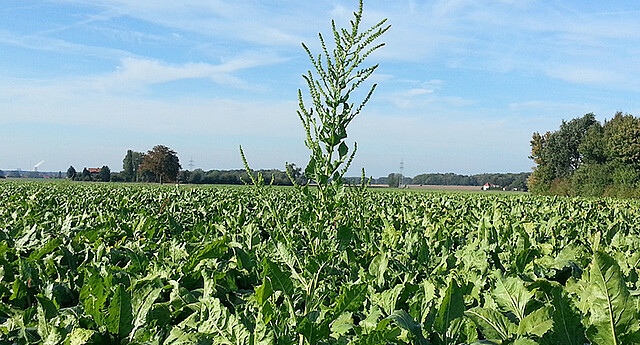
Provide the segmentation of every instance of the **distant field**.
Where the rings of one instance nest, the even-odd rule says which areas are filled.
[[[459,191],[481,191],[481,186],[468,186],[446,185],[409,185],[404,189],[421,190],[438,190]],[[388,185],[371,185],[372,188],[389,188]]]
[[[480,191],[482,187],[480,186],[466,186],[446,185],[410,185],[406,187],[409,189],[424,189],[447,190],[451,190],[472,191]]]

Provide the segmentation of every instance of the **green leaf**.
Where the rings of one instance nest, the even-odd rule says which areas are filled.
[[[91,340],[96,331],[92,330],[76,327],[66,339],[64,343],[66,345],[78,345],[91,344],[92,342]]]
[[[316,166],[316,160],[313,158],[311,158],[308,164],[305,169],[305,177],[309,178],[307,179],[311,179],[315,178]]]
[[[553,309],[554,331],[546,335],[552,344],[582,345],[588,341],[585,337],[585,330],[581,321],[582,318],[578,311],[573,308],[570,300],[564,292],[562,287],[557,287],[551,290],[551,294],[553,297]]]
[[[437,314],[434,324],[434,329],[442,335],[446,334],[452,321],[452,320],[463,317],[465,309],[464,300],[464,291],[457,283],[455,279],[452,278],[447,288],[443,299]]]
[[[340,159],[341,158],[346,156],[348,152],[348,148],[346,144],[343,141],[339,146],[338,150],[339,154]]]
[[[404,284],[396,284],[392,289],[388,289],[380,293],[377,293],[372,296],[372,300],[379,306],[380,306],[387,315],[389,315],[396,309],[396,305],[398,300],[404,289]]]
[[[293,292],[293,284],[289,275],[285,273],[279,268],[277,264],[270,261],[269,259],[265,258],[262,263],[263,269],[263,277],[268,277],[271,281],[273,289],[284,292],[290,296]]]
[[[104,325],[104,316],[103,309],[107,300],[107,291],[104,285],[102,278],[96,269],[91,267],[86,267],[84,275],[84,280],[80,294],[80,299],[83,303],[84,309],[89,315],[93,316],[95,322],[100,326]]]
[[[158,278],[147,281],[137,282],[135,291],[133,293],[133,299],[132,304],[135,314],[134,325],[136,329],[143,326],[147,321],[147,315],[160,295],[164,287],[159,278]]]
[[[394,321],[403,329],[407,330],[412,336],[416,341],[415,344],[422,345],[428,344],[422,333],[422,330],[420,324],[416,323],[410,315],[406,311],[402,310],[395,310],[388,318]]]
[[[590,295],[586,296],[590,302],[589,326],[586,333],[590,341],[599,345],[618,345],[627,344],[624,340],[626,335],[632,335],[638,331],[638,323],[636,317],[636,309],[633,301],[622,277],[619,266],[615,260],[603,252],[595,252],[586,280],[590,283]]]
[[[187,332],[177,327],[171,329],[168,337],[163,343],[163,345],[179,345],[204,344],[208,344],[200,342],[202,337],[200,334],[193,332]]]
[[[382,344],[395,343],[395,340],[401,335],[402,331],[399,327],[395,327],[391,329],[375,330],[371,332],[361,336],[355,343],[357,345],[378,345]]]
[[[388,263],[388,259],[386,253],[382,253],[374,257],[369,266],[369,273],[377,278],[377,282],[378,286],[382,286],[385,280],[384,275],[387,269]]]
[[[29,260],[36,261],[40,260],[43,257],[48,254],[56,250],[63,242],[62,238],[57,237],[48,241],[42,248],[31,253],[30,257],[29,255]]]
[[[271,302],[267,301],[266,301],[262,307],[261,310],[262,317],[264,324],[268,324],[273,318],[275,315],[275,311],[273,307],[272,306]]]
[[[163,327],[172,322],[172,315],[171,311],[167,305],[161,304],[154,304],[150,310],[146,314],[146,320],[148,324],[154,324],[158,326]]]
[[[344,335],[350,331],[354,327],[352,313],[350,312],[346,312],[342,314],[330,324],[330,329],[333,337],[337,339],[339,336]]]
[[[202,302],[202,308],[199,315],[197,323],[197,329],[199,332],[213,335],[216,344],[248,344],[251,336],[250,332],[237,316],[233,314],[216,298],[205,298]]]
[[[469,317],[477,326],[485,337],[487,339],[491,341],[500,341],[507,340],[513,336],[517,331],[517,325],[512,322],[505,316],[498,311],[477,307],[466,311],[465,315]]]
[[[341,316],[344,313],[348,311],[354,311],[359,310],[366,298],[368,288],[366,283],[362,283],[360,284],[348,285],[343,288],[341,293],[338,297],[334,306],[331,313],[332,317],[333,318]]]
[[[383,316],[378,306],[374,305],[375,306],[372,306],[365,319],[360,322],[359,324],[363,329],[368,330],[375,329],[378,324],[378,322]]]
[[[55,305],[54,302],[40,294],[36,296],[36,297],[42,310],[43,310],[46,320],[50,320],[58,315],[58,309]]]
[[[262,307],[268,299],[273,293],[273,290],[271,282],[269,278],[264,276],[262,285],[261,285],[255,289],[255,291],[254,295],[258,304]]]
[[[133,328],[133,319],[131,298],[122,284],[118,284],[111,299],[106,319],[107,330],[111,333],[116,335],[121,339],[126,338]]]
[[[532,312],[523,318],[520,322],[518,328],[518,335],[522,336],[529,335],[533,335],[541,337],[553,328],[553,320],[551,316],[551,307],[543,307]]]
[[[512,277],[502,278],[501,276],[497,276],[496,287],[493,294],[497,303],[507,311],[513,312],[520,321],[524,318],[526,305],[534,294],[530,292],[524,287],[523,281],[516,277]]]
[[[190,267],[195,267],[202,259],[220,258],[227,254],[229,249],[228,244],[228,238],[221,238],[205,245],[201,248],[198,251],[192,258]]]
[[[308,286],[307,282],[304,277],[298,274],[297,267],[300,267],[300,265],[297,261],[297,259],[288,247],[282,242],[278,242],[276,246],[276,251],[289,269],[289,271],[295,279],[296,279],[304,286]]]
[[[540,344],[535,341],[527,338],[517,338],[513,343],[513,345],[538,345]]]
[[[12,293],[8,300],[13,301],[13,305],[20,306],[23,304],[27,305],[25,300],[28,294],[28,290],[27,285],[23,283],[21,279],[16,279],[12,285]]]
[[[307,316],[303,317],[296,329],[296,332],[300,333],[307,340],[309,344],[317,344],[320,340],[324,340],[328,337],[330,333],[330,329],[327,322],[318,323],[311,321],[311,320],[308,314]]]

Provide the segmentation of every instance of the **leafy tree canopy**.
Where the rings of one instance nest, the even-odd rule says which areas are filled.
[[[177,153],[166,146],[162,145],[153,146],[153,149],[148,151],[139,167],[140,171],[144,173],[149,173],[155,181],[161,183],[171,181],[176,181],[179,170],[180,171],[181,167]]]
[[[532,149],[530,158],[537,164],[528,182],[531,191],[541,193],[596,196],[607,195],[635,195],[640,181],[640,119],[632,115],[617,112],[611,120],[605,121],[604,125],[595,120],[595,116],[591,113],[567,122],[563,121],[558,131],[543,134],[534,133],[531,142]]]
[[[123,174],[126,181],[137,181],[139,176],[138,175],[139,167],[142,163],[144,157],[144,153],[140,152],[136,152],[132,150],[128,150],[123,161]]]

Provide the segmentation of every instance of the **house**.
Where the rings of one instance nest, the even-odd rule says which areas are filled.
[[[89,173],[93,174],[97,174],[101,172],[101,168],[88,168]]]
[[[482,190],[486,191],[486,190],[499,188],[500,186],[498,185],[487,183],[482,186]]]

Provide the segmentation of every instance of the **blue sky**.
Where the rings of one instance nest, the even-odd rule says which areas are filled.
[[[119,172],[126,149],[145,151],[160,143],[177,151],[184,168],[189,168],[189,160],[204,170],[241,168],[238,145],[242,145],[253,168],[282,168],[286,161],[305,166],[308,159],[303,130],[296,113],[298,88],[305,89],[301,75],[311,68],[300,42],[318,52],[318,31],[330,38],[330,21],[333,17],[339,26],[346,26],[358,4],[356,0],[283,1],[263,0],[135,0],[2,0],[0,4],[0,169],[29,169],[43,159],[39,170],[53,171],[106,165]],[[364,25],[371,25],[386,17],[392,28],[380,39],[387,45],[369,57],[368,63],[381,65],[370,80],[379,84],[371,101],[348,129],[349,142],[357,141],[359,149],[350,175],[358,175],[362,167],[375,178],[397,170],[402,159],[405,175],[433,172],[479,173],[529,171],[533,164],[528,158],[531,133],[557,129],[560,123],[592,111],[601,122],[619,110],[640,116],[640,4],[636,1],[585,1],[483,0],[397,1],[368,0],[364,5]]]

